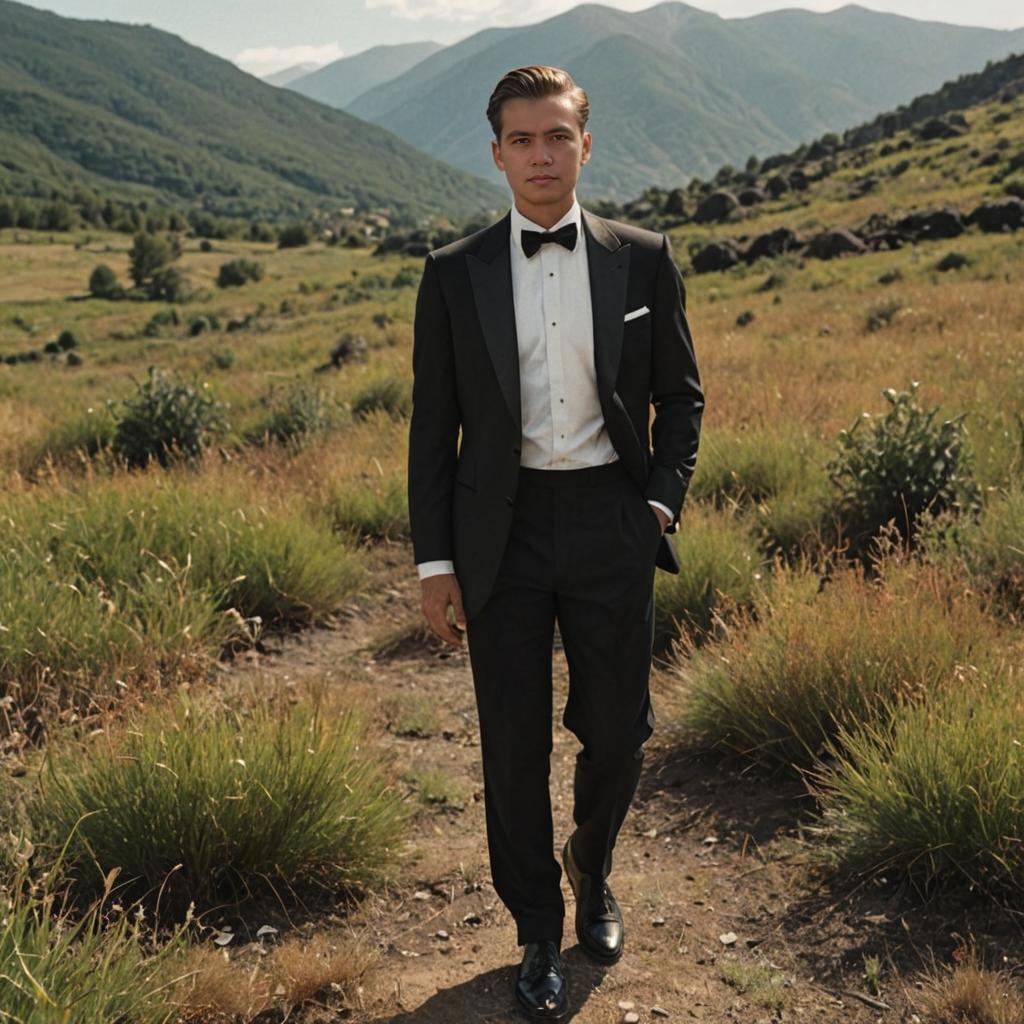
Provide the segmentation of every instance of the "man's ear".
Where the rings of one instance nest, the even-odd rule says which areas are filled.
[[[491,145],[492,157],[497,168],[504,172],[505,169],[500,154],[500,148],[496,139],[491,139]]]
[[[591,132],[587,131],[583,135],[581,157],[581,166],[587,162],[591,156],[592,140]]]

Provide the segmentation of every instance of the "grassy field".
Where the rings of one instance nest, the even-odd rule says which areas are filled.
[[[350,1010],[358,974],[325,955],[318,972],[298,971],[283,945],[271,987],[226,1010],[233,981],[208,963],[185,1001],[167,1002],[169,979],[195,954],[181,916],[161,931],[123,913],[129,895],[146,914],[163,888],[166,906],[206,911],[223,899],[243,904],[266,885],[332,885],[353,902],[387,882],[401,846],[400,776],[425,807],[465,804],[468,787],[431,769],[403,772],[378,754],[373,721],[349,712],[347,690],[336,693],[328,727],[316,692],[217,701],[218,663],[277,635],[332,622],[352,600],[372,609],[387,598],[366,590],[372,545],[405,541],[408,528],[404,485],[412,313],[422,260],[314,244],[298,249],[185,239],[179,262],[191,293],[184,303],[92,299],[86,282],[101,262],[127,282],[131,238],[97,232],[48,235],[6,230],[0,234],[0,752],[11,769],[0,784],[0,887],[12,910],[0,926],[0,976],[17,979],[16,1020],[68,1004],[89,961],[106,963],[91,1019],[216,1019],[210,1005],[246,1021],[271,1005],[297,1005],[328,985]],[[838,878],[898,876],[930,894],[936,887],[1013,902],[1024,888],[1019,754],[1021,618],[1024,595],[1024,232],[991,236],[973,230],[956,239],[821,262],[792,255],[718,274],[687,275],[688,305],[707,401],[700,459],[676,543],[684,574],[658,577],[659,650],[682,700],[678,726],[693,741],[804,782],[817,807],[817,857]],[[1024,153],[1024,97],[1004,120],[1005,104],[968,111],[969,135],[880,155],[876,146],[807,191],[756,207],[742,223],[672,231],[680,265],[708,237],[853,225],[870,215],[950,202],[964,211],[999,191],[972,153]],[[977,487],[978,508],[925,521],[911,548],[892,538],[850,565],[843,559],[843,508],[833,473],[841,431],[883,423],[886,389],[905,391],[915,382],[917,407],[963,423],[966,458],[959,471]],[[221,403],[224,424],[193,463],[128,471],[108,454],[117,421],[154,365]],[[263,264],[263,278],[239,288],[217,288],[218,267],[241,256]],[[930,1021],[961,1023],[1016,1018],[955,1016],[950,993],[935,981]],[[3,357],[42,348],[71,331],[77,366],[62,353],[10,364]],[[410,737],[437,732],[428,695],[403,730]],[[859,200],[841,198],[866,173],[883,183]],[[328,799],[335,778],[348,777],[346,802]],[[967,258],[960,270],[936,269],[951,250]],[[111,888],[123,873],[123,905],[110,912]],[[20,955],[38,949],[35,971]],[[408,548],[402,579],[415,573]]]

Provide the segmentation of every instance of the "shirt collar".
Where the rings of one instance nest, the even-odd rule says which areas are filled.
[[[573,204],[563,217],[550,228],[544,228],[524,216],[513,203],[511,210],[511,223],[510,227],[512,243],[521,250],[521,233],[523,229],[535,231],[545,231],[552,232],[565,225],[575,223],[577,227],[577,235],[575,248],[570,252],[576,252],[579,248],[582,236],[581,209],[578,200],[574,195]]]

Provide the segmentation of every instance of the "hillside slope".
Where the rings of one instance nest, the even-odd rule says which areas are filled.
[[[581,196],[622,198],[651,185],[670,187],[717,168],[798,144],[826,131],[839,131],[935,87],[939,82],[1024,48],[1024,30],[1008,32],[918,21],[850,6],[826,15],[791,9],[742,19],[728,19],[671,1],[633,14],[589,3],[531,26],[485,30],[424,59],[406,74],[366,92],[348,105],[349,112],[383,125],[432,155],[496,182],[500,179],[489,158],[489,127],[483,114],[487,96],[504,71],[528,63],[550,63],[567,68],[591,96],[594,155],[581,180]]]
[[[172,35],[152,28],[67,19],[7,0],[0,1],[0,192],[44,196],[80,182],[107,194],[199,205],[214,213],[278,218],[316,207],[385,208],[409,219],[443,211],[462,217],[504,202],[504,192],[421,153],[388,131],[284,89],[274,88]]]

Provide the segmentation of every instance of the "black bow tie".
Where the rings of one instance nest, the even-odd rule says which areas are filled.
[[[527,257],[532,257],[540,248],[543,244],[553,242],[561,245],[571,251],[575,248],[577,237],[577,226],[574,222],[565,225],[553,232],[540,232],[523,229],[521,233],[521,242],[523,251]]]

